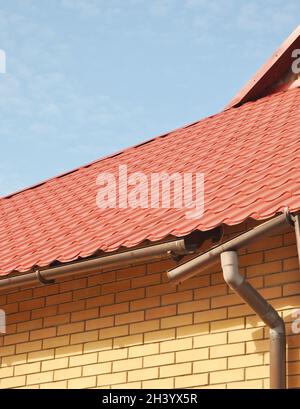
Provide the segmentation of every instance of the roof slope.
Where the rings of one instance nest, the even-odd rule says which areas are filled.
[[[247,218],[262,219],[269,217],[288,206],[292,212],[300,209],[300,88],[277,93],[226,111],[124,151],[114,156],[105,158],[60,177],[54,178],[40,185],[0,200],[0,274],[5,275],[13,271],[25,272],[36,266],[46,266],[54,261],[65,262],[92,255],[100,249],[106,252],[118,249],[122,246],[129,247],[134,246],[146,240],[157,241],[169,235],[182,236],[196,229],[207,230],[223,223],[230,225],[239,223]],[[115,172],[120,164],[127,164],[129,172],[141,171],[147,174],[151,172],[203,172],[205,176],[205,214],[200,220],[187,219],[183,209],[114,209],[100,210],[96,205],[96,194],[99,188],[96,184],[96,177],[101,172]]]

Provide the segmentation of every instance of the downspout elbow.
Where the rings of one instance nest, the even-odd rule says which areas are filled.
[[[238,261],[237,253],[234,251],[226,251],[228,252],[223,252],[221,255],[221,262],[223,271],[223,275],[224,279],[227,284],[232,290],[236,290],[244,283],[245,279],[239,272]]]

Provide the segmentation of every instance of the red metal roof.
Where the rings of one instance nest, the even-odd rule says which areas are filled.
[[[65,262],[90,256],[99,250],[106,252],[117,250],[121,247],[132,247],[146,240],[157,241],[170,235],[183,236],[195,230],[209,230],[221,224],[234,225],[248,218],[263,219],[273,216],[287,206],[293,211],[300,210],[300,89],[296,88],[274,94],[223,112],[106,158],[8,197],[0,199],[0,275],[6,275],[13,271],[24,272],[36,266],[46,266],[55,261]],[[205,176],[205,214],[200,220],[187,219],[184,209],[112,209],[100,210],[96,205],[96,194],[99,188],[96,184],[96,177],[101,172],[116,172],[119,164],[127,164],[129,172],[141,171],[147,174],[151,172],[203,172]]]

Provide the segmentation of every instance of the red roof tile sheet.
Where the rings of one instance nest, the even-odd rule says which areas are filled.
[[[194,230],[209,230],[223,223],[230,225],[237,224],[248,218],[261,219],[269,218],[288,206],[292,212],[300,209],[300,89],[296,88],[247,103],[238,108],[233,108],[135,147],[130,148],[113,156],[105,158],[67,174],[47,181],[40,185],[0,200],[0,275],[7,275],[13,271],[26,272],[36,266],[47,266],[56,261],[65,262],[90,256],[100,250],[108,252],[124,247],[132,247],[146,240],[157,241],[170,235],[183,236]],[[96,195],[99,188],[96,184],[96,177],[101,172],[116,172],[119,164],[127,164],[129,172],[141,171],[147,174],[151,172],[203,172],[205,176],[205,213],[201,219],[187,219],[184,209],[112,209],[100,210],[96,204]]]

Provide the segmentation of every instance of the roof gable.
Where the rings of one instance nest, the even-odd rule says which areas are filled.
[[[235,96],[226,107],[226,109],[239,106],[247,102],[256,100],[267,95],[293,87],[300,86],[300,80],[297,73],[293,73],[292,67],[296,57],[293,53],[294,50],[300,50],[300,25],[293,32],[258,71]],[[299,57],[300,53],[296,55]]]

